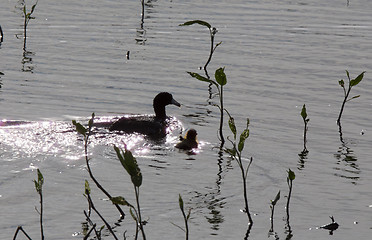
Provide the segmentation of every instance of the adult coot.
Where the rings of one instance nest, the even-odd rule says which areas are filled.
[[[165,106],[172,104],[179,107],[181,106],[173,97],[171,93],[165,92],[161,92],[155,97],[153,101],[153,105],[155,116],[151,115],[143,115],[124,117],[121,118],[112,124],[109,128],[110,131],[115,131],[113,130],[122,131],[128,133],[134,133],[134,132],[146,135],[153,138],[160,138],[166,136],[166,130],[168,123],[168,119],[166,115]]]

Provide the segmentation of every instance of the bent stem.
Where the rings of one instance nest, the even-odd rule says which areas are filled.
[[[185,225],[185,231],[184,229],[186,236],[185,235],[186,239],[187,240],[189,239],[189,233],[188,220],[190,216],[191,210],[190,208],[189,211],[187,215],[185,213],[184,209],[184,205],[183,200],[180,194],[179,195],[179,206],[183,216]],[[183,230],[182,227],[181,229]]]
[[[113,197],[103,188],[103,187],[97,180],[94,176],[90,167],[88,153],[88,149],[89,139],[91,135],[93,123],[95,115],[93,112],[91,119],[89,121],[88,126],[89,124],[88,129],[84,128],[79,122],[78,124],[75,120],[71,121],[76,128],[77,132],[83,135],[84,137],[84,147],[85,159],[87,167],[88,172],[90,177],[99,189],[110,199]],[[120,219],[124,218],[125,215],[123,211],[118,204],[114,204],[120,214]]]
[[[211,28],[211,26],[209,29],[211,41],[210,52],[209,56],[206,63],[203,67],[207,77],[209,78],[208,72],[207,71],[207,67],[210,62],[212,58],[212,56],[215,50],[221,43],[221,42],[215,45],[217,46],[214,46],[214,38],[216,34],[218,31],[215,27]]]
[[[23,226],[18,226],[14,236],[13,239],[14,240],[16,240],[19,230],[20,231],[28,238],[26,239],[33,240],[31,238],[25,231],[22,227]]]
[[[95,207],[95,206],[90,196],[90,188],[88,192],[86,189],[85,194],[87,195],[85,195],[88,201],[89,205],[90,208],[93,209],[100,218],[103,221],[107,228],[116,240],[118,240],[118,239],[114,232],[112,228],[109,224],[105,219]],[[89,188],[89,185],[88,186]],[[97,235],[97,232],[96,233]]]

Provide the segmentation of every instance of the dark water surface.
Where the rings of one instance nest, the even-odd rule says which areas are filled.
[[[183,107],[167,106],[167,113],[181,121],[183,129],[196,128],[201,145],[196,155],[189,155],[174,148],[180,133],[179,128],[162,141],[153,142],[137,135],[115,135],[101,128],[93,137],[89,149],[93,173],[113,196],[121,195],[134,204],[134,193],[129,177],[118,161],[112,146],[126,143],[136,156],[143,175],[140,197],[143,216],[149,222],[145,227],[148,239],[183,239],[185,234],[173,224],[184,226],[178,203],[178,194],[182,194],[186,208],[192,208],[190,223],[190,239],[243,239],[247,230],[247,217],[239,211],[244,207],[240,174],[237,164],[225,154],[219,155],[217,130],[219,123],[216,90],[212,88],[213,98],[209,99],[208,84],[193,79],[185,72],[190,71],[205,74],[198,68],[204,65],[209,53],[209,31],[200,25],[182,27],[178,24],[195,19],[206,20],[217,28],[216,43],[221,41],[208,68],[211,77],[217,68],[225,66],[228,82],[224,89],[225,106],[234,117],[240,132],[249,116],[251,133],[244,152],[245,164],[252,155],[254,160],[248,176],[249,203],[254,222],[249,239],[276,238],[268,233],[270,226],[270,202],[281,189],[281,197],[275,210],[274,229],[280,240],[292,235],[292,239],[370,239],[372,232],[372,125],[372,86],[370,73],[372,66],[372,1],[317,1],[148,1],[145,8],[145,19],[142,25],[140,1],[94,0],[72,1],[39,1],[28,27],[26,53],[23,49],[23,30],[22,1],[3,0],[0,4],[0,24],[5,35],[0,49],[0,116],[2,120],[0,130],[0,239],[11,239],[19,224],[35,239],[39,234],[38,215],[33,207],[39,205],[33,182],[38,167],[44,175],[45,233],[47,239],[82,239],[83,210],[88,208],[83,196],[85,179],[90,180],[85,167],[82,139],[73,130],[71,119],[86,123],[93,111],[101,120],[109,121],[124,114],[152,114],[152,99],[159,92],[168,90]],[[354,77],[367,70],[364,80],[350,92],[361,97],[347,103],[342,120],[342,142],[336,121],[344,94],[337,82],[342,78],[346,80],[345,68]],[[93,199],[101,212],[112,225],[118,220],[117,212],[98,189],[91,182]],[[289,167],[296,173],[290,207],[290,233],[286,227],[287,171]],[[306,104],[309,117],[308,156],[298,157],[303,148],[303,123],[300,115],[302,104]],[[129,240],[134,233],[135,225],[125,207],[127,216],[116,229],[119,237],[126,229]],[[332,215],[341,226],[332,234],[316,227],[329,223]],[[230,135],[226,123],[224,129],[225,136]],[[35,2],[27,1],[27,10]]]

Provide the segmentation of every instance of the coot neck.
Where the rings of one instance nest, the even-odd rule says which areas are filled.
[[[166,116],[165,107],[164,105],[156,105],[154,104],[155,117],[155,119],[160,121],[164,121],[166,120]]]

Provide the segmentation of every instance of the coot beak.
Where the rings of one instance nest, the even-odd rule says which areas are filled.
[[[179,107],[181,107],[181,104],[177,102],[177,101],[172,98],[171,103],[171,104],[175,105]]]

